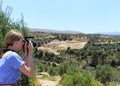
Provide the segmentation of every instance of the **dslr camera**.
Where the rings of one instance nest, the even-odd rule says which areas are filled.
[[[26,35],[25,40],[27,43],[28,44],[29,44],[29,40],[27,39],[34,38],[34,36],[27,36]],[[33,43],[33,47],[36,47],[37,45],[37,43],[33,41],[30,41]]]

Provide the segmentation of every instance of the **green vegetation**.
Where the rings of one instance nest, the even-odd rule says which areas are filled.
[[[91,75],[87,73],[81,74],[83,73],[74,73],[69,75],[67,74],[63,74],[61,82],[60,82],[62,86],[103,86],[100,82],[96,80],[91,76],[89,76]]]
[[[96,69],[96,74],[95,72],[96,76],[95,74],[96,79],[100,81],[102,83],[106,85],[107,83],[111,81],[113,76],[112,73],[112,67],[111,67],[108,65],[101,65],[103,66],[99,65],[98,65]]]
[[[87,37],[88,43],[81,49],[73,49],[70,47],[69,46],[66,50],[62,50],[58,51],[61,53],[58,55],[53,54],[55,53],[47,52],[44,54],[45,51],[39,50],[36,49],[34,56],[36,60],[36,66],[37,64],[36,70],[37,72],[41,72],[43,71],[47,72],[51,75],[60,75],[62,78],[60,84],[63,86],[88,86],[89,83],[89,86],[103,86],[103,85],[107,86],[111,86],[111,83],[115,83],[113,84],[119,83],[119,75],[120,71],[118,67],[120,66],[120,51],[119,53],[120,47],[120,41],[119,43],[120,37],[118,36],[110,36],[95,34],[90,34],[92,35],[86,34],[73,34],[68,34],[69,37],[67,38],[72,38],[69,40],[73,40],[77,38],[81,39],[82,35],[85,40],[86,40]],[[66,37],[64,36],[60,36],[60,34],[58,34],[61,38],[60,40],[65,41],[70,39],[63,40],[65,39],[61,37]],[[80,77],[82,76],[82,78],[78,78],[80,73]],[[51,34],[55,37],[56,34]],[[59,40],[58,37],[56,39],[57,40]],[[80,85],[80,80],[82,80]],[[55,40],[55,38],[51,40]],[[84,80],[83,78],[85,78],[85,82]],[[73,75],[76,74],[77,76]],[[87,73],[87,74],[85,73],[86,71]],[[78,80],[79,82],[76,81]],[[62,33],[61,35],[63,35]],[[90,77],[92,78],[89,78]]]

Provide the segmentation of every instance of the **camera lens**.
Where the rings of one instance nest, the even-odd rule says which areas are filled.
[[[37,43],[33,41],[32,40],[33,46],[34,47],[38,46],[37,45]]]

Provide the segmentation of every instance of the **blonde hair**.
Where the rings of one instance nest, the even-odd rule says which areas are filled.
[[[3,47],[9,47],[7,46],[14,45],[12,44],[16,41],[19,41],[22,37],[23,39],[23,34],[19,31],[15,29],[10,30],[6,35],[5,40],[5,46]]]
[[[11,30],[7,33],[5,37],[5,41],[4,45],[2,49],[0,49],[0,59],[4,53],[5,53],[9,46],[12,46],[15,41],[19,41],[22,37],[23,39],[23,35],[21,31],[20,33],[20,31],[16,29],[13,29]]]
[[[5,49],[6,50],[9,46],[14,45],[12,44],[16,41],[19,41],[22,37],[23,39],[23,35],[19,30],[13,29],[11,30],[7,33],[5,37],[5,41],[4,45],[2,49],[0,49],[0,58],[3,54]]]

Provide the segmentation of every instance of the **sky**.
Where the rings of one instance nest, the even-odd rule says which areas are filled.
[[[120,0],[3,0],[3,9],[7,7],[8,6],[12,7],[13,10],[11,14],[11,18],[12,18],[15,20],[17,20],[21,18],[21,14],[23,14],[25,23],[26,23],[27,27],[32,28],[50,29],[54,30],[69,31],[76,31],[84,33],[89,33],[108,32],[116,32],[116,31],[120,32]]]

